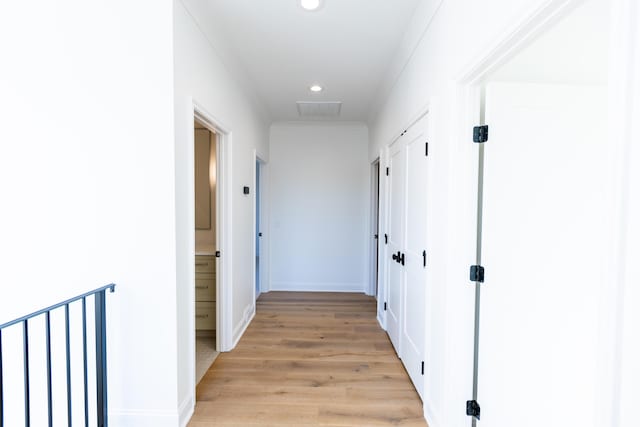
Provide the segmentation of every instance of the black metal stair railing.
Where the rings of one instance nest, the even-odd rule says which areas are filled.
[[[44,357],[46,361],[46,410],[49,427],[54,426],[54,399],[52,383],[52,312],[64,309],[64,352],[66,372],[66,419],[69,426],[83,424],[81,420],[74,421],[72,409],[75,404],[79,403],[83,404],[84,426],[95,425],[102,427],[108,427],[107,406],[106,297],[106,291],[115,292],[115,284],[110,284],[0,325],[0,427],[5,427],[6,418],[5,397],[13,390],[5,390],[5,374],[3,370],[3,355],[16,347],[3,346],[3,331],[12,326],[22,325],[22,346],[21,353],[23,373],[22,398],[24,406],[24,427],[31,426],[33,411],[44,415],[45,408],[32,406],[31,398],[33,377],[30,373],[30,366],[34,361],[30,359],[30,349],[29,326],[38,318],[44,317]],[[72,393],[72,361],[70,325],[70,306],[81,304],[82,334],[81,352],[82,356],[82,373],[84,386],[82,392],[82,402],[74,402],[72,396],[77,396],[81,393]],[[95,364],[95,395],[92,390],[90,403],[88,347],[87,330],[87,299],[93,296],[94,310]],[[95,414],[90,409],[95,403]]]

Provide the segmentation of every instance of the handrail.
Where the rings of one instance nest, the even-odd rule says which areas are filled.
[[[109,289],[111,293],[115,292],[115,284],[110,284],[105,286],[104,286],[69,299],[51,306],[13,320],[0,325],[0,330],[13,325],[45,313],[64,306],[102,291]]]
[[[87,297],[94,296],[95,358],[95,391],[92,395],[96,403],[96,419],[98,427],[108,427],[107,394],[106,307],[106,290],[115,291],[115,284],[110,284],[100,288],[90,291],[0,325],[0,427],[5,427],[5,408],[4,404],[5,388],[3,372],[3,329],[15,325],[22,324],[22,338],[24,423],[25,427],[30,427],[32,410],[43,410],[43,408],[31,408],[30,389],[31,384],[30,373],[29,323],[31,319],[44,315],[45,324],[46,378],[48,427],[53,427],[52,359],[51,332],[53,324],[51,320],[51,311],[64,307],[64,331],[66,363],[66,376],[67,418],[68,424],[72,425],[72,375],[70,343],[70,304],[81,300],[82,320],[82,370],[84,382],[82,397],[82,402],[84,406],[84,425],[89,426],[89,400],[88,377],[87,304]]]

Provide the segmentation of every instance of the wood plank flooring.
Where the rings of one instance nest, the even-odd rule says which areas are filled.
[[[262,295],[258,300],[256,316],[235,349],[227,353],[221,353],[198,386],[195,413],[188,427],[223,426],[294,426],[299,427],[322,426],[334,427],[359,426],[426,426],[423,416],[422,404],[385,333],[377,324],[375,300],[362,294],[273,292]]]

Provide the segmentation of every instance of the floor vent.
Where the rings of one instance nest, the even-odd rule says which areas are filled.
[[[310,102],[298,101],[297,107],[300,117],[319,118],[334,118],[339,116],[341,111],[342,102]]]

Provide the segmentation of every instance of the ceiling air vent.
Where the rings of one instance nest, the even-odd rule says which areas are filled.
[[[300,117],[319,118],[334,118],[339,116],[340,114],[342,102],[305,102],[301,101],[297,103],[297,107]]]

